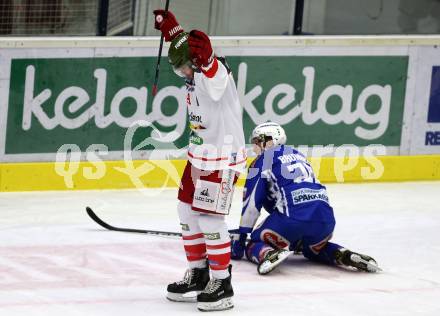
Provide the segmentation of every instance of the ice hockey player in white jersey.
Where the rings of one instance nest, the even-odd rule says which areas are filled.
[[[184,32],[172,13],[161,10],[155,10],[155,28],[161,31],[165,40],[170,43],[168,58],[176,74],[184,78],[186,85],[186,102],[190,127],[191,128],[188,152],[188,161],[183,174],[178,194],[178,212],[182,230],[183,242],[189,267],[183,280],[169,285],[167,289],[167,298],[172,301],[197,301],[198,310],[206,311],[228,309],[233,308],[230,258],[231,242],[224,216],[229,213],[233,191],[239,173],[244,171],[246,160],[245,144],[242,123],[242,111],[233,77],[224,59],[217,57],[213,51],[209,37],[201,31],[193,30],[189,33]]]
[[[379,270],[376,261],[369,256],[351,251],[335,243],[330,242],[335,226],[335,219],[325,186],[321,184],[315,176],[311,166],[303,155],[291,146],[284,145],[286,141],[286,134],[281,126],[272,122],[268,122],[259,125],[253,130],[251,142],[257,157],[250,166],[245,186],[244,200],[240,225],[239,229],[233,233],[232,254],[232,259],[241,259],[245,253],[249,261],[256,263],[260,274],[266,274],[270,272],[282,262],[294,251],[301,252],[308,259],[330,265],[340,265],[368,272],[375,272]],[[270,214],[260,225],[254,227],[263,207]],[[251,241],[246,243],[249,232]]]

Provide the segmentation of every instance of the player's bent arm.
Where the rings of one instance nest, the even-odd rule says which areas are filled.
[[[241,218],[239,232],[243,234],[251,233],[260,215],[260,212],[263,205],[264,199],[266,192],[266,181],[261,177],[261,173],[252,178],[246,180],[246,195],[244,200]]]
[[[219,101],[222,97],[227,87],[229,80],[229,74],[225,66],[219,61],[214,57],[212,62],[206,67],[202,67],[201,70],[204,76],[202,80],[204,84],[207,93],[213,101]]]

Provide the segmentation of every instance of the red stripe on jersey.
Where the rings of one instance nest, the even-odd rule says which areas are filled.
[[[185,236],[182,236],[182,239],[185,240],[193,240],[201,238],[204,238],[204,234],[203,233],[199,233],[197,234]]]
[[[211,66],[212,67],[205,71],[203,68],[201,69],[203,73],[204,73],[206,77],[210,78],[214,77],[218,69],[218,62],[216,58],[214,56],[214,59],[211,65]]]
[[[225,243],[216,245],[210,245],[208,244],[206,245],[206,249],[211,250],[226,248],[229,248],[231,246],[231,242],[229,242]]]

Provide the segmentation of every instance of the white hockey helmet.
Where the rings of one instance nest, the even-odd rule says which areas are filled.
[[[264,143],[270,140],[274,141],[273,142],[274,146],[285,144],[287,139],[286,134],[283,128],[278,124],[274,122],[266,122],[256,126],[252,132],[252,134],[250,142],[254,144]]]

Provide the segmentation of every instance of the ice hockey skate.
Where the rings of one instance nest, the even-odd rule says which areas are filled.
[[[231,283],[231,274],[225,279],[218,279],[212,278],[208,283],[205,288],[197,297],[197,308],[201,311],[218,311],[230,309],[234,307],[232,300],[232,298],[234,295],[233,289]],[[231,265],[229,268],[229,273],[231,273]]]
[[[171,301],[180,302],[196,302],[197,298],[197,294],[204,290],[209,281],[209,268],[207,267],[205,268],[198,268],[188,269],[185,273],[183,280],[173,283],[169,284],[167,288],[167,299]]]
[[[263,260],[258,266],[257,270],[260,275],[265,275],[271,272],[290,256],[290,255],[294,252],[283,249],[280,249],[276,250],[272,250],[268,251]]]
[[[378,266],[377,262],[371,257],[367,255],[356,253],[344,248],[337,250],[335,256],[338,264],[354,268],[358,270],[368,272],[375,273],[373,272],[383,271]]]

